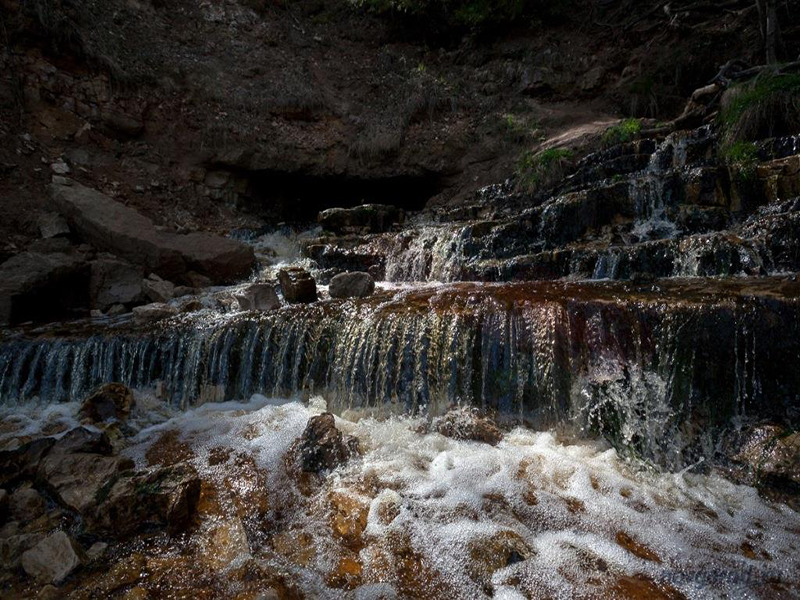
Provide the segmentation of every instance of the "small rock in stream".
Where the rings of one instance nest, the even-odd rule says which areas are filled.
[[[133,392],[121,383],[111,383],[100,386],[84,401],[80,409],[79,414],[93,422],[102,422],[111,420],[124,421],[129,415],[134,404]]]
[[[489,417],[480,415],[476,410],[467,408],[461,408],[452,410],[443,416],[435,419],[432,424],[432,429],[447,437],[459,440],[473,441],[496,445],[502,440],[503,434],[497,426]]]
[[[363,272],[349,272],[338,274],[331,279],[329,286],[329,293],[332,298],[366,297],[371,295],[375,289],[375,283],[373,278],[369,273]]]
[[[170,305],[162,303],[153,303],[133,308],[133,313],[135,321],[140,324],[150,323],[162,320],[174,316],[178,314],[178,310],[174,307]]]
[[[280,307],[281,304],[273,286],[268,284],[252,284],[245,288],[235,296],[241,310],[259,310],[263,311],[270,310]]]
[[[349,436],[345,437],[336,427],[333,414],[326,412],[310,419],[302,435],[291,446],[288,454],[290,461],[296,464],[304,473],[321,473],[335,468],[339,465],[347,462],[351,456],[359,454],[359,444],[357,439]]]
[[[317,295],[316,284],[313,278],[305,269],[294,267],[291,268],[281,269],[278,274],[278,279],[280,283],[283,294],[288,303],[309,303],[317,301]]]

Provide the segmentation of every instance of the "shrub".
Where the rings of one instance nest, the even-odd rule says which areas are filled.
[[[517,169],[518,187],[530,193],[555,182],[564,176],[574,157],[574,153],[570,150],[565,148],[551,148],[536,153],[532,152],[526,152],[520,158]]]
[[[634,118],[630,118],[623,121],[619,124],[608,128],[603,135],[602,140],[603,144],[607,146],[611,146],[631,141],[637,137],[641,131],[642,127],[641,120]]]
[[[730,144],[792,134],[800,132],[800,74],[785,74],[763,73],[752,80],[729,89],[724,96],[719,118],[722,128],[723,143]]]

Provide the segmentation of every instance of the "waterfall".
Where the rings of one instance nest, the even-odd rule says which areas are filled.
[[[754,407],[758,415],[781,410],[781,402],[799,389],[796,360],[800,353],[800,342],[787,334],[780,322],[795,322],[800,315],[799,303],[759,297],[691,298],[656,294],[625,304],[614,300],[620,289],[598,284],[565,286],[561,284],[474,285],[462,284],[404,292],[359,304],[330,302],[257,314],[247,312],[216,325],[190,319],[146,333],[113,329],[86,337],[18,338],[0,343],[0,396],[5,403],[39,399],[44,402],[79,401],[100,383],[118,381],[134,388],[157,388],[168,401],[178,406],[250,397],[254,393],[285,396],[323,393],[336,411],[351,409],[385,412],[440,413],[452,405],[472,405],[496,411],[499,418],[541,426],[568,423],[598,432],[645,455],[665,455],[668,451],[651,440],[678,440],[683,449],[697,442],[691,427],[713,428]],[[743,367],[739,351],[753,354],[758,347],[760,356]],[[756,319],[764,308],[786,321]]]

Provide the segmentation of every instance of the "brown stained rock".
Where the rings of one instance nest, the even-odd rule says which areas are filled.
[[[317,293],[315,281],[305,269],[294,267],[291,268],[281,269],[278,274],[278,278],[283,295],[287,302],[294,303],[309,303],[317,301]]]
[[[325,412],[310,419],[304,432],[292,445],[289,450],[289,456],[295,459],[296,464],[305,473],[319,473],[331,470],[344,463],[352,456],[359,454],[359,445],[357,439],[350,437],[345,438],[335,425],[335,419],[333,414]]]
[[[23,569],[26,573],[40,583],[59,583],[86,561],[82,549],[75,541],[62,531],[58,531],[37,543],[34,547],[23,553],[20,561]]]
[[[112,383],[99,386],[83,403],[80,410],[80,416],[92,422],[125,421],[129,415],[135,403],[133,392],[121,383]]]
[[[489,417],[480,415],[476,410],[468,408],[453,409],[445,415],[434,420],[431,428],[444,436],[459,440],[473,441],[496,445],[502,440],[503,434],[497,426]]]
[[[85,514],[88,530],[123,537],[148,528],[165,528],[172,533],[180,532],[188,526],[195,513],[201,490],[201,481],[194,469],[185,463],[147,473],[123,474],[110,478],[101,492],[97,494],[96,505],[90,513]]]
[[[190,446],[179,439],[180,433],[174,430],[170,430],[163,433],[148,449],[145,455],[148,465],[153,466],[158,465],[166,467],[192,459],[195,455]]]
[[[329,494],[327,499],[330,510],[330,525],[335,537],[341,540],[344,545],[352,550],[358,551],[364,546],[363,533],[366,528],[368,515],[370,507],[370,502],[362,498],[340,491],[334,491]]]
[[[491,536],[470,541],[468,549],[471,560],[469,567],[470,577],[481,586],[488,586],[491,581],[492,574],[496,571],[525,560],[533,554],[532,550],[522,537],[512,531],[508,530],[499,532]]]
[[[737,453],[733,456],[734,460],[747,466],[756,477],[766,477],[800,484],[800,433],[791,431],[778,425],[761,425],[753,429],[747,436]]]
[[[363,574],[363,566],[357,554],[353,553],[347,553],[338,559],[335,569],[326,575],[325,580],[328,586],[338,589],[352,590],[361,585]]]
[[[639,558],[650,561],[657,562],[661,562],[660,558],[656,553],[646,546],[637,541],[625,532],[618,532],[615,537],[616,543],[630,552]]]
[[[299,566],[304,567],[308,566],[316,556],[316,547],[313,537],[306,532],[286,531],[274,535],[271,539],[271,544],[274,551],[291,562]]]
[[[610,588],[604,597],[610,597],[622,600],[685,600],[685,596],[677,590],[666,584],[658,584],[651,579],[644,575],[638,574],[636,575],[619,577]]]
[[[84,514],[93,510],[98,497],[102,494],[102,489],[117,477],[120,472],[133,466],[129,460],[116,457],[89,453],[78,453],[68,454],[52,453],[39,463],[37,478],[61,505]]]

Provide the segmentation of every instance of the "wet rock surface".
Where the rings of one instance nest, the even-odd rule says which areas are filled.
[[[402,224],[404,217],[404,212],[396,207],[387,205],[369,204],[351,208],[333,208],[321,212],[318,217],[318,222],[324,229],[338,233],[356,232],[363,233],[379,233],[387,231],[395,224]]]
[[[281,306],[281,304],[273,285],[269,284],[253,284],[246,287],[235,296],[242,310],[260,310],[258,311],[272,310]]]
[[[41,541],[32,548],[23,553],[21,559],[21,565],[26,573],[41,583],[60,583],[73,571],[83,563],[82,551],[73,539],[63,532],[56,532]]]
[[[352,457],[359,455],[359,445],[357,439],[346,437],[336,428],[334,415],[328,412],[310,419],[301,437],[296,440],[289,451],[289,460],[295,462],[302,472],[318,474],[331,470],[344,463]]]
[[[284,298],[291,303],[309,303],[317,301],[317,295],[316,284],[312,276],[303,268],[293,268],[281,269],[278,274],[278,278]]]
[[[329,293],[332,298],[348,298],[355,297],[360,298],[369,296],[375,291],[375,283],[373,278],[369,273],[361,272],[349,272],[338,274],[332,278],[329,284]]]
[[[134,404],[133,392],[124,385],[117,383],[111,383],[102,386],[98,389],[83,402],[79,415],[95,423],[113,420],[124,421],[129,415]]]

